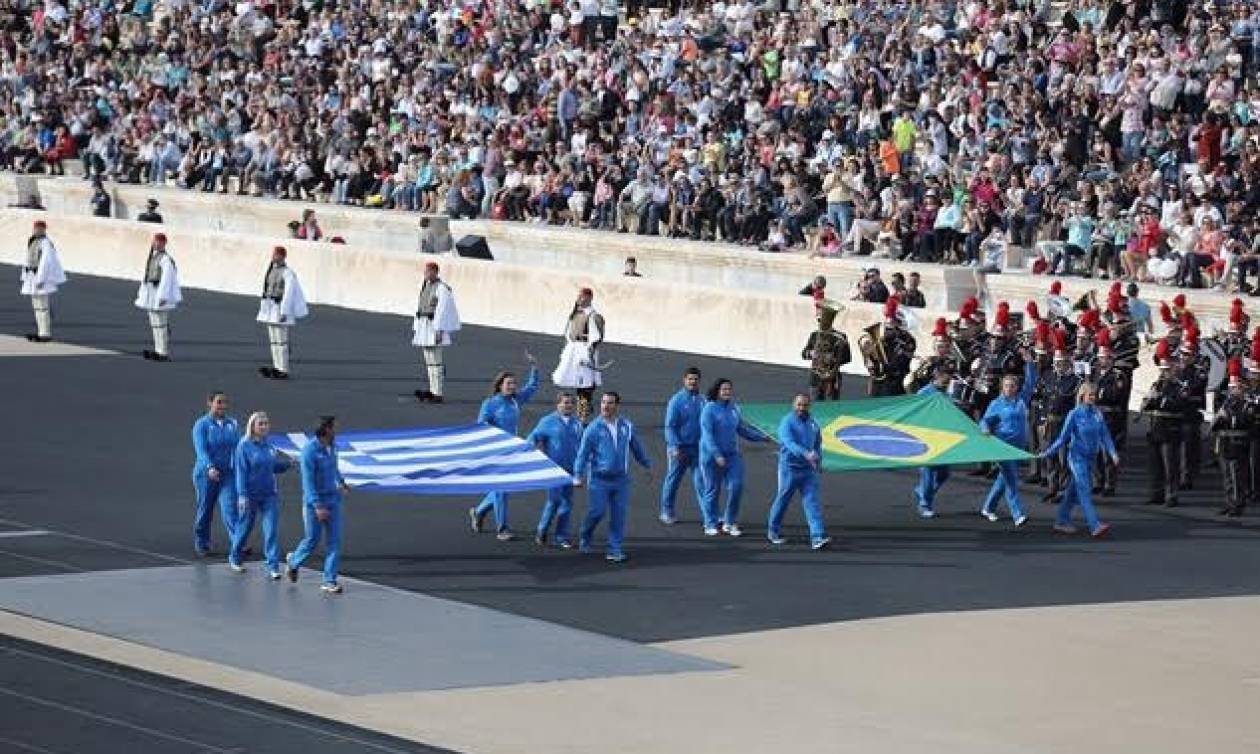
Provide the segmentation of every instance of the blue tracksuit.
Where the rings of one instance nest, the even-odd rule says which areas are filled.
[[[1028,406],[1034,394],[1038,377],[1038,370],[1035,362],[1029,361],[1025,366],[1025,377],[1020,393],[1014,400],[1000,395],[991,402],[980,422],[982,428],[1008,444],[1020,449],[1028,449]],[[998,476],[991,488],[982,507],[983,512],[988,513],[994,510],[1000,497],[1005,496],[1012,519],[1017,520],[1024,516],[1019,493],[1019,464],[1015,461],[1003,461],[998,463]]]
[[[191,432],[196,459],[192,474],[197,504],[194,525],[194,548],[199,552],[207,552],[210,547],[210,531],[216,503],[230,542],[235,530],[237,518],[233,455],[241,436],[240,424],[233,418],[216,419],[208,413],[196,421]],[[213,467],[219,475],[218,481],[210,479],[209,471]]]
[[[702,496],[704,487],[699,463],[700,419],[705,400],[699,393],[681,389],[669,401],[666,409],[664,430],[668,454],[668,469],[662,485],[660,501],[660,515],[672,518],[675,514],[675,501],[677,492],[689,468],[698,506],[703,510]]]
[[[316,438],[312,438],[300,454],[300,472],[303,491],[304,537],[288,559],[289,567],[300,568],[324,536],[325,556],[323,575],[323,583],[336,584],[340,557],[342,518],[342,498],[340,486],[345,483],[338,467],[338,459],[335,447],[326,447]],[[316,514],[318,507],[328,510],[327,521],[320,522]]]
[[[276,475],[287,471],[292,465],[289,459],[278,451],[264,439],[260,441],[246,437],[241,440],[234,453],[235,483],[238,499],[243,507],[229,556],[230,563],[240,563],[242,550],[253,528],[256,515],[261,513],[265,562],[269,571],[279,571],[280,551],[278,528],[280,503]]]
[[[628,419],[619,417],[612,423],[601,417],[592,420],[583,433],[574,466],[574,476],[579,479],[586,479],[589,486],[589,502],[588,513],[582,524],[579,536],[579,545],[583,551],[589,550],[593,532],[607,512],[610,518],[608,533],[608,555],[621,555],[627,518],[630,490],[629,468],[631,455],[643,468],[651,468],[651,464],[638,438],[636,429]]]
[[[706,403],[701,414],[700,460],[704,484],[702,496],[702,511],[705,529],[718,527],[717,506],[723,484],[728,488],[727,504],[721,521],[728,525],[737,524],[744,478],[743,462],[739,447],[739,437],[758,442],[769,441],[767,436],[743,422],[737,405],[732,401],[713,400]],[[725,466],[720,466],[715,462],[719,456],[725,459]]]
[[[547,457],[567,472],[573,473],[574,463],[583,432],[581,421],[574,416],[564,417],[556,411],[543,417],[526,439],[530,444],[540,446]],[[554,519],[556,543],[566,543],[569,539],[573,487],[570,483],[551,488],[547,492],[547,499],[537,529],[538,536],[546,537]]]
[[[780,534],[783,519],[792,498],[799,490],[812,544],[816,544],[826,537],[825,525],[820,497],[819,471],[806,457],[812,452],[816,459],[821,459],[822,438],[819,426],[809,415],[801,417],[794,410],[781,420],[778,431],[780,445],[778,468],[778,492],[770,510],[767,533],[774,538]]]
[[[1042,455],[1047,457],[1068,446],[1068,463],[1072,476],[1071,482],[1062,496],[1057,515],[1057,524],[1069,525],[1073,508],[1079,504],[1085,516],[1091,532],[1096,532],[1102,524],[1093,506],[1091,492],[1091,470],[1099,453],[1104,452],[1109,456],[1114,455],[1116,450],[1112,436],[1101,413],[1096,406],[1078,404],[1066,417],[1060,434]]]
[[[925,466],[920,468],[920,481],[915,490],[918,507],[925,511],[933,511],[936,497],[940,490],[950,477],[950,466]],[[933,384],[928,384],[918,391],[917,395],[945,394]]]
[[[531,367],[525,384],[519,387],[514,397],[498,394],[488,397],[482,402],[478,416],[478,422],[491,425],[514,435],[518,433],[521,406],[529,402],[540,386],[539,372],[536,367]],[[480,519],[493,508],[498,532],[509,531],[508,516],[508,494],[503,492],[489,492],[476,508],[476,514]]]

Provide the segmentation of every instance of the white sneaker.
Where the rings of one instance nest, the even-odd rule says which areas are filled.
[[[722,532],[733,537],[738,537],[742,536],[742,531],[738,524],[722,524]]]
[[[668,514],[661,514],[658,519],[662,525],[668,526],[673,526],[676,522],[676,517]]]
[[[928,519],[934,518],[936,514],[932,509],[922,507],[918,507],[918,514],[921,518]]]
[[[1015,527],[1018,528],[1022,527],[1028,520],[1028,515],[1024,514],[1015,519],[1014,524]]]
[[[716,536],[720,533],[718,527],[705,527],[703,531],[704,536],[708,537],[712,537]]]
[[[997,522],[999,519],[998,515],[994,512],[981,509],[980,515],[987,519],[988,521],[993,522]]]
[[[277,581],[281,579],[281,572],[277,570],[273,570],[268,572],[268,578],[273,581]]]
[[[340,594],[344,591],[340,584],[333,582],[326,582],[321,584],[320,588],[322,592],[333,594]]]
[[[780,534],[774,533],[768,533],[767,538],[770,543],[774,545],[781,545],[786,544],[788,540]]]
[[[234,572],[238,574],[245,573],[247,568],[242,564],[229,562],[228,565],[230,569]]]

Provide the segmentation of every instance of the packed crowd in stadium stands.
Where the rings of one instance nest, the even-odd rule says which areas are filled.
[[[0,168],[58,173],[67,159],[79,158],[88,177],[411,211],[566,225],[744,244],[772,251],[803,250],[821,256],[874,254],[1002,269],[1010,244],[1026,250],[1033,270],[1260,292],[1260,122],[1256,53],[1260,40],[1260,2],[1009,0],[680,2],[654,9],[607,0],[431,1],[153,0],[82,2],[7,0],[0,4]]]

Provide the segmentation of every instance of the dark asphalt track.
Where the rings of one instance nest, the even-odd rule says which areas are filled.
[[[690,498],[680,506],[684,522],[668,530],[655,521],[657,487],[636,482],[627,566],[610,568],[601,559],[536,548],[528,539],[506,544],[468,532],[465,510],[474,500],[353,495],[349,501],[344,569],[349,575],[641,641],[655,641],[868,617],[951,610],[1245,594],[1260,590],[1260,531],[1253,514],[1234,525],[1215,518],[1221,492],[1214,476],[1175,510],[1143,508],[1138,483],[1146,453],[1138,436],[1129,449],[1121,496],[1102,510],[1115,525],[1115,538],[1105,543],[1050,534],[1051,508],[1026,498],[1035,519],[1022,531],[984,521],[976,513],[986,482],[956,476],[942,493],[940,518],[923,522],[913,514],[910,473],[879,472],[827,477],[823,490],[836,547],[820,554],[807,551],[798,510],[790,514],[792,546],[771,551],[764,541],[764,520],[774,485],[774,457],[768,449],[749,450],[744,539],[704,539]],[[135,283],[75,276],[55,301],[56,335],[68,343],[124,351],[126,356],[4,358],[0,378],[8,422],[0,481],[0,519],[106,541],[178,559],[189,557],[192,502],[189,429],[211,387],[229,390],[238,416],[266,408],[280,429],[305,428],[318,414],[335,413],[347,429],[469,422],[498,367],[524,367],[522,352],[530,347],[548,372],[560,347],[559,338],[483,328],[463,329],[449,355],[449,403],[439,407],[416,405],[417,351],[409,346],[409,319],[318,307],[295,336],[293,381],[264,381],[255,372],[267,353],[254,299],[191,291],[173,319],[174,363],[154,365],[138,357],[150,337],[142,314],[131,306]],[[613,345],[610,383],[627,397],[625,410],[647,433],[659,480],[663,451],[659,428],[663,406],[684,366],[696,363],[710,377],[729,376],[743,401],[788,399],[804,378],[804,371]],[[161,561],[133,552],[74,552],[62,538],[0,539],[0,576],[58,571],[55,561],[73,568],[128,567]],[[13,295],[0,303],[0,332],[18,335],[30,329],[26,299]],[[530,531],[541,505],[538,493],[513,496],[513,522],[518,532]],[[285,484],[284,541],[291,544],[301,535],[292,474]],[[521,423],[528,428],[549,407],[553,389],[545,386]],[[16,280],[14,268],[5,267],[0,278]]]
[[[975,513],[986,483],[958,476],[945,488],[937,520],[922,521],[913,514],[910,473],[880,472],[827,477],[823,490],[836,547],[820,554],[807,551],[797,510],[790,515],[795,545],[771,551],[764,542],[764,520],[774,483],[774,457],[768,449],[749,450],[744,539],[704,539],[690,498],[680,507],[685,522],[669,530],[656,523],[656,486],[636,484],[627,565],[609,568],[601,559],[538,549],[527,540],[505,544],[468,532],[465,511],[471,500],[353,495],[349,503],[344,570],[353,576],[641,641],[668,640],[848,619],[951,610],[1247,594],[1260,590],[1260,529],[1252,517],[1227,525],[1213,515],[1221,493],[1214,479],[1174,511],[1138,506],[1144,451],[1139,439],[1131,445],[1122,485],[1131,491],[1103,509],[1117,529],[1109,542],[1051,536],[1049,508],[1029,500],[1035,522],[1020,532],[984,521]],[[67,343],[125,352],[123,356],[0,358],[7,431],[0,449],[0,533],[35,528],[51,535],[0,537],[0,590],[7,576],[163,565],[189,558],[192,507],[190,429],[212,387],[230,391],[237,416],[265,408],[280,429],[303,429],[319,414],[335,413],[349,429],[469,422],[496,368],[522,366],[526,346],[548,367],[558,353],[559,338],[467,327],[449,353],[450,402],[439,408],[414,404],[418,354],[409,345],[409,319],[318,307],[295,338],[295,380],[277,384],[256,376],[267,351],[252,299],[191,291],[173,321],[176,362],[156,365],[138,357],[149,338],[143,315],[131,306],[135,284],[76,276],[55,300],[56,334]],[[7,639],[0,639],[0,752],[234,751],[301,752],[433,751],[206,689]],[[684,365],[697,364],[708,377],[729,376],[743,401],[786,399],[802,384],[804,371],[614,346],[611,384],[626,396],[626,410],[649,435],[649,451],[662,470],[661,409]],[[0,302],[0,332],[18,336],[31,328],[27,300],[14,295]],[[283,539],[290,545],[300,534],[294,478],[286,479]],[[529,531],[540,507],[540,493],[513,497],[516,530]],[[549,386],[526,411],[527,428],[550,406]],[[0,266],[0,279],[17,280],[14,268]]]

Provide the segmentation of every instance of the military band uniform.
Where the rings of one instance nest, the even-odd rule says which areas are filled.
[[[1183,366],[1181,373],[1186,399],[1182,440],[1181,467],[1180,483],[1183,489],[1193,489],[1202,466],[1203,460],[1202,452],[1203,440],[1202,431],[1208,386],[1210,365],[1206,356],[1199,353],[1190,365]]]
[[[452,344],[452,334],[462,328],[452,288],[438,277],[432,279],[425,279],[420,291],[414,320],[412,345],[420,348],[427,375],[429,390],[416,390],[416,396],[421,400],[438,403],[444,400],[445,363],[443,350]]]
[[[1039,428],[1040,448],[1048,448],[1060,435],[1067,417],[1076,405],[1076,395],[1083,379],[1074,372],[1054,369],[1042,377],[1040,386],[1043,398],[1044,419]],[[1065,452],[1046,455],[1044,471],[1050,485],[1047,497],[1053,497],[1065,489],[1069,483],[1070,472]]]
[[[134,305],[147,313],[154,345],[153,349],[144,351],[144,358],[159,361],[168,361],[170,357],[170,343],[169,316],[182,300],[177,271],[174,261],[165,249],[165,237],[159,234],[149,253]]]
[[[1113,365],[1109,368],[1097,370],[1097,399],[1096,404],[1103,417],[1118,453],[1123,451],[1127,440],[1128,410],[1128,403],[1131,381],[1124,371]],[[1109,456],[1101,453],[1099,462],[1101,489],[1103,496],[1109,497],[1115,495],[1117,480],[1117,466]]]
[[[67,280],[56,249],[51,240],[46,237],[43,221],[37,221],[32,235],[27,242],[26,260],[20,274],[21,295],[30,296],[36,327],[35,332],[27,334],[27,339],[33,342],[48,342],[52,339],[51,318],[51,298]]]
[[[802,352],[802,358],[811,362],[811,382],[816,400],[840,399],[843,380],[842,367],[852,361],[848,338],[845,334],[834,329],[833,324],[836,314],[835,309],[824,309],[819,318],[819,327],[811,333]]]
[[[881,325],[874,336],[869,332],[863,335],[863,339],[871,339],[872,348],[877,341],[879,348],[874,348],[867,356],[867,366],[870,377],[868,392],[872,397],[903,395],[905,391],[904,381],[910,372],[910,363],[916,348],[915,340],[910,334],[900,327]]]
[[[1148,504],[1162,504],[1173,507],[1177,504],[1180,473],[1182,435],[1187,402],[1184,396],[1184,386],[1170,372],[1163,372],[1152,386],[1142,405],[1142,412],[1148,423],[1148,444],[1149,452],[1148,477],[1150,481]]]
[[[1215,416],[1211,425],[1212,442],[1222,469],[1225,505],[1220,513],[1230,516],[1240,516],[1245,508],[1252,491],[1249,471],[1251,443],[1258,417],[1256,404],[1249,400],[1241,390],[1229,392]]]

